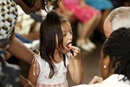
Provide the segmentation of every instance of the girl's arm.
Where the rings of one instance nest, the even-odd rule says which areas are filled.
[[[32,84],[36,86],[37,81],[40,70],[39,66],[40,68],[39,64],[37,63],[38,65],[36,66],[34,62],[33,64],[31,64],[28,75],[28,79]],[[37,60],[35,61],[37,62]],[[37,67],[37,66],[38,66],[39,67]]]
[[[76,84],[80,84],[82,82],[83,74],[83,70],[81,60],[80,49],[74,46],[72,46],[73,55],[71,55],[70,62],[69,66],[68,67],[70,74],[70,75],[72,79]]]

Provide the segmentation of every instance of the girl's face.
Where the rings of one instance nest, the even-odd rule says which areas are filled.
[[[63,23],[61,27],[62,27],[63,39],[63,48],[65,48],[61,51],[64,53],[66,53],[70,51],[72,43],[72,39],[73,39],[71,26],[69,22],[64,22],[66,23]]]

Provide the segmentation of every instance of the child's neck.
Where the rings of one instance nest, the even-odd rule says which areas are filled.
[[[55,51],[54,56],[54,58],[57,62],[54,63],[58,63],[62,61],[63,59],[63,54],[59,51]]]

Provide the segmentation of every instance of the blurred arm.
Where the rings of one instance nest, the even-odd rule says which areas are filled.
[[[24,45],[23,43],[14,36],[14,30],[13,33],[10,39],[10,47],[8,49],[9,52],[13,55],[21,60],[22,60],[30,64],[31,64],[31,62],[33,58],[34,52],[29,49],[25,46]]]

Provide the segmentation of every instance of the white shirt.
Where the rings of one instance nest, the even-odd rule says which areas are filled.
[[[94,84],[89,85],[85,84],[74,86],[72,87],[130,87],[130,80],[126,80],[125,82],[122,80],[121,79],[125,76],[123,75],[114,74],[112,75],[103,81],[102,83]],[[121,80],[121,81],[120,82],[120,80]]]

